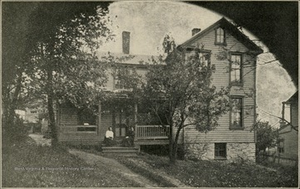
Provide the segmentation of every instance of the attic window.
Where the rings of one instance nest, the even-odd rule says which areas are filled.
[[[220,44],[218,45],[222,44],[225,45],[225,31],[221,28],[219,28],[214,31],[216,31],[215,34],[216,34],[215,39],[215,44]]]

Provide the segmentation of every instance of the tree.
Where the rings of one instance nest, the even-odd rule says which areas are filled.
[[[35,76],[40,80],[41,90],[47,97],[49,121],[54,144],[57,140],[57,133],[54,114],[54,103],[56,100],[69,101],[77,107],[91,107],[97,99],[101,91],[101,87],[106,82],[105,65],[98,62],[95,50],[99,48],[102,42],[110,37],[110,32],[107,26],[107,20],[105,16],[108,11],[94,4],[88,9],[82,9],[76,14],[70,15],[62,14],[68,18],[61,21],[53,20],[56,26],[40,36],[40,39],[36,45],[36,49],[33,52],[33,62],[37,64]],[[36,12],[35,19],[46,13],[53,14],[52,11],[57,9],[52,6],[48,7],[43,6],[40,11]],[[42,21],[38,19],[36,21]]]
[[[276,139],[278,138],[278,134],[277,131],[267,122],[259,121],[255,124],[255,128],[257,135],[257,141],[256,145],[257,151],[264,151],[265,153],[266,148],[268,148],[276,146]]]
[[[184,127],[190,126],[194,125],[199,132],[207,132],[212,130],[218,126],[218,118],[229,110],[230,105],[229,101],[227,88],[218,88],[212,85],[212,75],[216,68],[202,56],[209,56],[209,54],[203,54],[199,48],[195,48],[192,52],[188,53],[183,50],[177,49],[174,41],[170,36],[166,36],[164,40],[163,45],[168,57],[164,60],[162,59],[149,67],[149,71],[146,76],[146,82],[143,87],[143,96],[154,115],[158,118],[162,127],[169,127],[169,157],[171,163],[175,163],[178,149],[178,141],[180,133]]]
[[[28,63],[29,57],[29,49],[28,47],[30,43],[26,38],[28,35],[30,29],[28,25],[29,14],[37,7],[35,5],[29,6],[22,6],[25,4],[19,3],[15,3],[3,2],[3,17],[2,21],[3,26],[2,35],[2,50],[3,54],[2,59],[2,88],[3,122],[4,130],[9,127],[13,124],[15,115],[14,112],[18,105],[18,101],[23,87],[23,83],[25,79],[23,73],[31,70]]]
[[[105,65],[100,63],[97,59],[95,52],[101,45],[105,41],[111,38],[111,34],[108,28],[109,20],[106,16],[107,12],[107,3],[98,3],[39,3],[29,4],[36,7],[30,11],[26,25],[28,30],[25,37],[26,57],[28,57],[25,61],[29,67],[17,66],[23,68],[18,72],[25,78],[29,78],[30,90],[25,90],[26,93],[34,94],[46,100],[49,114],[50,127],[54,144],[57,140],[57,137],[54,112],[54,102],[69,101],[78,106],[91,106],[91,101],[96,101],[100,86],[106,81],[106,77],[104,69]],[[19,96],[21,89],[15,94]],[[22,89],[23,85],[17,85]],[[19,4],[19,7],[24,4]]]

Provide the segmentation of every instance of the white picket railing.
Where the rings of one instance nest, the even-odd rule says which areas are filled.
[[[160,125],[138,125],[136,126],[135,135],[135,139],[168,139],[167,134],[169,131],[169,126],[164,127]]]

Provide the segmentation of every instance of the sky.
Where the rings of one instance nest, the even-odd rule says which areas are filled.
[[[122,31],[130,31],[130,54],[138,55],[142,54],[147,55],[157,55],[161,54],[162,41],[165,35],[169,34],[174,38],[176,43],[179,45],[191,37],[191,29],[198,28],[204,29],[222,18],[224,16],[207,9],[181,2],[156,1],[152,2],[132,1],[122,1],[113,3],[109,7],[109,15],[112,22],[111,29],[115,35],[114,41],[111,41],[100,48],[102,52],[109,52],[122,53],[121,35]],[[274,128],[279,126],[278,120],[275,116],[281,117],[281,108],[282,101],[286,101],[289,97],[293,95],[296,90],[287,72],[281,67],[280,62],[276,61],[265,63],[275,59],[271,53],[268,53],[268,48],[264,47],[265,52],[258,57],[257,78],[257,111],[259,115],[258,120],[268,121]],[[248,31],[243,28],[243,32],[253,41],[258,39]]]
[[[109,7],[110,15],[113,25],[111,28],[116,35],[115,43],[111,43],[104,48],[103,49],[104,51],[108,49],[115,52],[122,52],[121,38],[120,34],[124,31],[130,31],[131,42],[130,51],[133,54],[142,54],[147,55],[152,54],[154,55],[159,53],[159,49],[161,49],[163,39],[166,34],[171,34],[177,43],[179,44],[191,37],[191,30],[194,28],[205,28],[222,18],[222,15],[215,14],[208,10],[184,3],[178,2],[166,2],[162,1],[148,2],[120,2],[112,3]],[[204,15],[209,15],[208,17]]]

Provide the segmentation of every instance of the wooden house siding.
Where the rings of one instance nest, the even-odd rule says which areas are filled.
[[[235,130],[229,130],[229,129],[221,131],[219,130],[214,130],[207,133],[206,134],[198,131],[194,128],[192,127],[188,127],[190,128],[185,128],[185,132],[184,141],[186,143],[203,143],[207,142],[220,143],[220,142],[225,143],[231,143],[235,142],[242,143],[253,143],[254,141],[254,133],[253,131]]]
[[[190,126],[184,129],[180,135],[179,143],[193,144],[204,143],[229,143],[236,146],[234,150],[239,151],[246,146],[252,146],[251,148],[255,149],[255,132],[251,130],[255,122],[255,88],[256,56],[250,53],[259,53],[262,51],[258,47],[237,31],[227,26],[228,29],[231,30],[232,34],[225,29],[226,45],[215,45],[215,31],[214,27],[218,24],[223,24],[228,22],[223,19],[202,32],[203,35],[196,35],[182,45],[183,49],[185,45],[197,48],[202,48],[211,52],[210,60],[211,64],[215,66],[216,72],[212,75],[213,79],[213,84],[218,88],[231,86],[230,93],[231,97],[237,97],[242,99],[242,121],[243,127],[235,130],[230,129],[231,115],[230,111],[218,119],[219,126],[214,130],[207,133],[202,133],[196,130],[194,126]],[[116,129],[116,119],[117,112],[113,111],[105,111],[103,105],[103,112],[99,105],[99,114],[96,125],[96,131],[80,132],[76,129],[78,126],[78,117],[75,110],[65,108],[60,109],[58,120],[60,128],[59,137],[59,141],[95,142],[102,141],[107,127],[114,125],[112,129]],[[242,82],[238,85],[233,85],[230,81],[230,56],[233,54],[240,54],[242,58]],[[115,63],[119,66],[135,69],[140,76],[144,77],[147,72],[147,66],[141,64],[140,57],[137,56],[132,59],[125,62]],[[112,67],[106,70],[108,78],[107,82],[104,87],[106,91],[117,93],[121,91],[115,87],[115,79],[112,74],[114,68]],[[146,57],[143,57],[144,63],[151,60]],[[120,118],[119,125],[122,125],[122,119]],[[219,55],[225,55],[221,60]],[[251,157],[255,152],[249,152]],[[123,136],[119,131],[113,130]],[[237,39],[243,41],[243,43],[239,42]],[[135,117],[137,112],[135,107]],[[247,47],[251,48],[251,52]],[[254,96],[247,96],[251,94]],[[137,126],[135,124],[128,124]]]
[[[290,112],[290,121],[291,125],[287,123],[281,126],[281,127],[278,132],[279,134],[279,138],[282,139],[279,145],[279,149],[278,150],[279,154],[277,154],[281,157],[296,159],[298,159],[298,131],[295,130],[298,130],[298,92],[297,92],[285,103],[289,104]]]
[[[293,129],[289,126],[285,127],[287,128],[282,129],[279,133],[279,138],[283,139],[283,146],[284,152],[279,154],[282,157],[291,158],[295,158],[295,160],[298,156],[298,133]]]
[[[298,101],[297,104],[291,104],[291,118],[290,118],[291,120],[291,124],[294,126],[298,126],[298,120],[299,122],[298,117]]]
[[[215,45],[215,31],[213,30],[208,33],[203,37],[192,43],[192,46],[199,47],[203,46],[204,49],[211,51],[211,64],[216,66],[216,71],[213,75],[213,83],[217,88],[226,87],[230,84],[230,71],[229,69],[230,65],[229,61],[231,53],[242,53],[242,62],[248,64],[243,66],[242,67],[242,75],[246,75],[242,79],[242,85],[238,86],[232,86],[230,93],[230,95],[242,97],[243,105],[243,130],[230,130],[230,111],[218,119],[219,126],[216,129],[205,134],[198,131],[192,126],[185,128],[184,137],[185,143],[214,142],[222,142],[226,143],[233,142],[247,142],[251,143],[255,142],[254,132],[251,130],[255,121],[255,96],[249,97],[245,95],[254,92],[255,86],[255,69],[256,59],[247,53],[248,49],[230,34],[226,32],[226,44],[225,49],[231,49],[227,52],[223,50],[222,46],[218,45]],[[225,52],[228,56],[224,59],[218,59],[217,55]]]
[[[109,68],[106,73],[107,73],[108,79],[105,85],[106,89],[109,90],[113,90],[114,88],[114,78],[112,74],[112,72]]]
[[[111,68],[107,70],[106,73],[108,77],[108,78],[107,82],[104,85],[105,89],[109,91],[116,90],[115,84],[115,80],[112,74],[112,70]],[[147,69],[142,67],[140,67],[137,65],[128,65],[128,66],[133,68],[134,66],[137,73],[137,74],[143,77],[145,77],[146,73],[147,73]],[[124,64],[126,65],[125,62]]]
[[[193,43],[192,46],[198,47],[202,45],[204,49],[212,51],[211,52],[211,64],[214,64],[216,68],[216,72],[213,75],[213,81],[214,85],[218,87],[225,86],[225,87],[229,85],[230,80],[229,67],[230,65],[228,59],[230,59],[230,53],[242,53],[242,58],[244,63],[245,62],[251,61],[251,66],[245,66],[245,68],[243,68],[243,74],[247,73],[249,73],[244,76],[243,81],[245,82],[244,84],[244,88],[251,87],[255,87],[254,82],[254,73],[253,69],[255,68],[255,59],[251,58],[250,55],[249,55],[245,53],[249,51],[248,50],[244,45],[237,41],[234,37],[229,34],[226,35],[226,44],[225,48],[231,50],[228,50],[228,54],[227,59],[220,60],[218,59],[217,58],[218,53],[224,53],[225,51],[222,47],[221,45],[216,45],[214,44],[215,36],[215,32],[211,31],[204,37]]]
[[[58,125],[58,141],[61,142],[65,142],[75,144],[85,144],[92,145],[97,144],[102,140],[99,136],[98,120],[96,120],[96,125],[80,125],[78,122],[78,118],[77,109],[74,107],[69,106],[65,104],[59,106],[58,111],[57,123]],[[77,129],[79,128],[92,128],[95,130],[91,131],[81,131]]]
[[[76,109],[69,107],[61,107],[60,110],[61,114],[60,115],[59,121],[60,123],[58,124],[63,125],[67,125],[65,126],[73,125],[77,125],[78,120],[77,119],[77,114]]]

